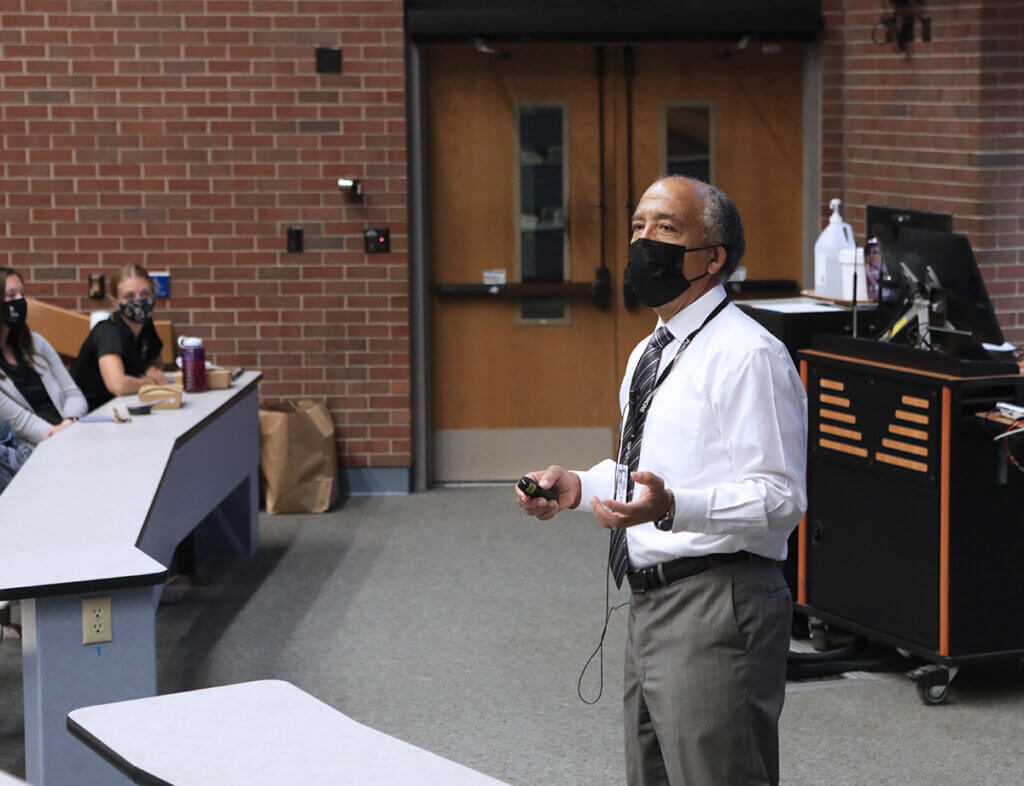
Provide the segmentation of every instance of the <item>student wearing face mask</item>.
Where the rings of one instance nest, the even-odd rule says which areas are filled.
[[[85,398],[68,373],[55,350],[40,334],[32,332],[27,325],[27,307],[22,276],[11,268],[0,268],[0,280],[4,288],[3,306],[0,312],[0,421],[8,421],[16,435],[26,444],[35,445],[70,425],[87,411]]]
[[[154,306],[154,286],[149,274],[140,265],[129,265],[118,271],[112,278],[111,285],[117,300],[117,309],[108,319],[97,323],[84,342],[71,368],[71,375],[85,395],[90,411],[117,396],[134,394],[146,384],[165,384],[167,380],[162,370],[160,357],[163,344],[157,333],[151,317]]]

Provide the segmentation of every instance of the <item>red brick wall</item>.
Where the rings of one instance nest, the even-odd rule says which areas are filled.
[[[408,466],[411,462],[404,36],[402,0],[0,0],[0,263],[24,270],[30,294],[85,312],[97,306],[87,298],[87,275],[131,262],[171,273],[171,297],[157,304],[179,333],[202,335],[215,362],[262,369],[264,399],[304,396],[326,399],[336,421],[341,457],[348,466]],[[343,74],[315,74],[314,50],[319,44],[343,47]],[[368,226],[390,226],[392,254],[365,255],[361,230]],[[337,191],[338,176],[362,178],[367,197],[356,203]],[[306,253],[286,254],[285,226],[305,227]]]
[[[997,288],[996,306],[1001,312],[1001,320],[1012,341],[1024,344],[1024,5],[1018,0],[989,0],[982,9],[981,22],[982,47],[980,88],[982,115],[982,142],[978,155],[978,164],[982,171],[981,183],[983,204],[987,207],[978,231],[985,239],[985,258],[990,288]]]
[[[863,241],[865,204],[872,202],[954,214],[954,228],[969,235],[1008,341],[1024,342],[1024,156],[1024,8],[1018,0],[929,0],[917,8],[932,19],[932,42],[914,41],[907,54],[896,54],[890,46],[872,44],[872,27],[891,5],[875,0],[824,0],[822,192],[823,217],[830,197],[844,198],[844,216],[853,224],[859,242]]]

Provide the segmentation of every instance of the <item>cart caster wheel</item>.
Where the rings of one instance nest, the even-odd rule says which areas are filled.
[[[919,697],[924,704],[930,706],[937,706],[945,703],[949,696],[949,684],[929,685],[919,681],[916,686]]]
[[[916,683],[917,692],[921,700],[925,705],[932,706],[941,705],[948,700],[950,684],[958,672],[960,667],[944,667],[933,664],[928,664],[909,671],[906,675]]]
[[[833,649],[837,646],[835,637],[831,630],[820,620],[813,618],[809,618],[808,622],[809,636],[813,649],[818,652],[825,652]]]

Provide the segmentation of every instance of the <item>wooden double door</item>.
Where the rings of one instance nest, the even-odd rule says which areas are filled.
[[[643,304],[626,306],[622,283],[627,260],[631,212],[647,185],[665,172],[688,174],[716,184],[734,199],[743,217],[748,249],[742,264],[749,279],[802,279],[802,47],[796,44],[728,50],[713,44],[647,45],[633,47],[547,44],[483,47],[439,44],[425,48],[431,253],[431,406],[434,482],[509,480],[550,463],[582,468],[613,454],[617,436],[617,389],[631,348],[652,328],[656,318]],[[600,308],[585,285],[601,274],[610,280],[607,302]]]

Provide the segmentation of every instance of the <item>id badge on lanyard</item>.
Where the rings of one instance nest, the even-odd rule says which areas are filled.
[[[629,474],[628,466],[618,461],[615,468],[614,489],[614,501],[621,503],[627,503],[627,499]]]
[[[621,445],[619,459],[616,463],[613,490],[613,497],[616,502],[623,503],[628,502],[629,484],[629,466],[623,459],[627,460],[631,453],[633,444],[632,440]],[[651,391],[643,403],[639,405],[641,411],[645,413],[650,404],[653,397],[653,391]]]

